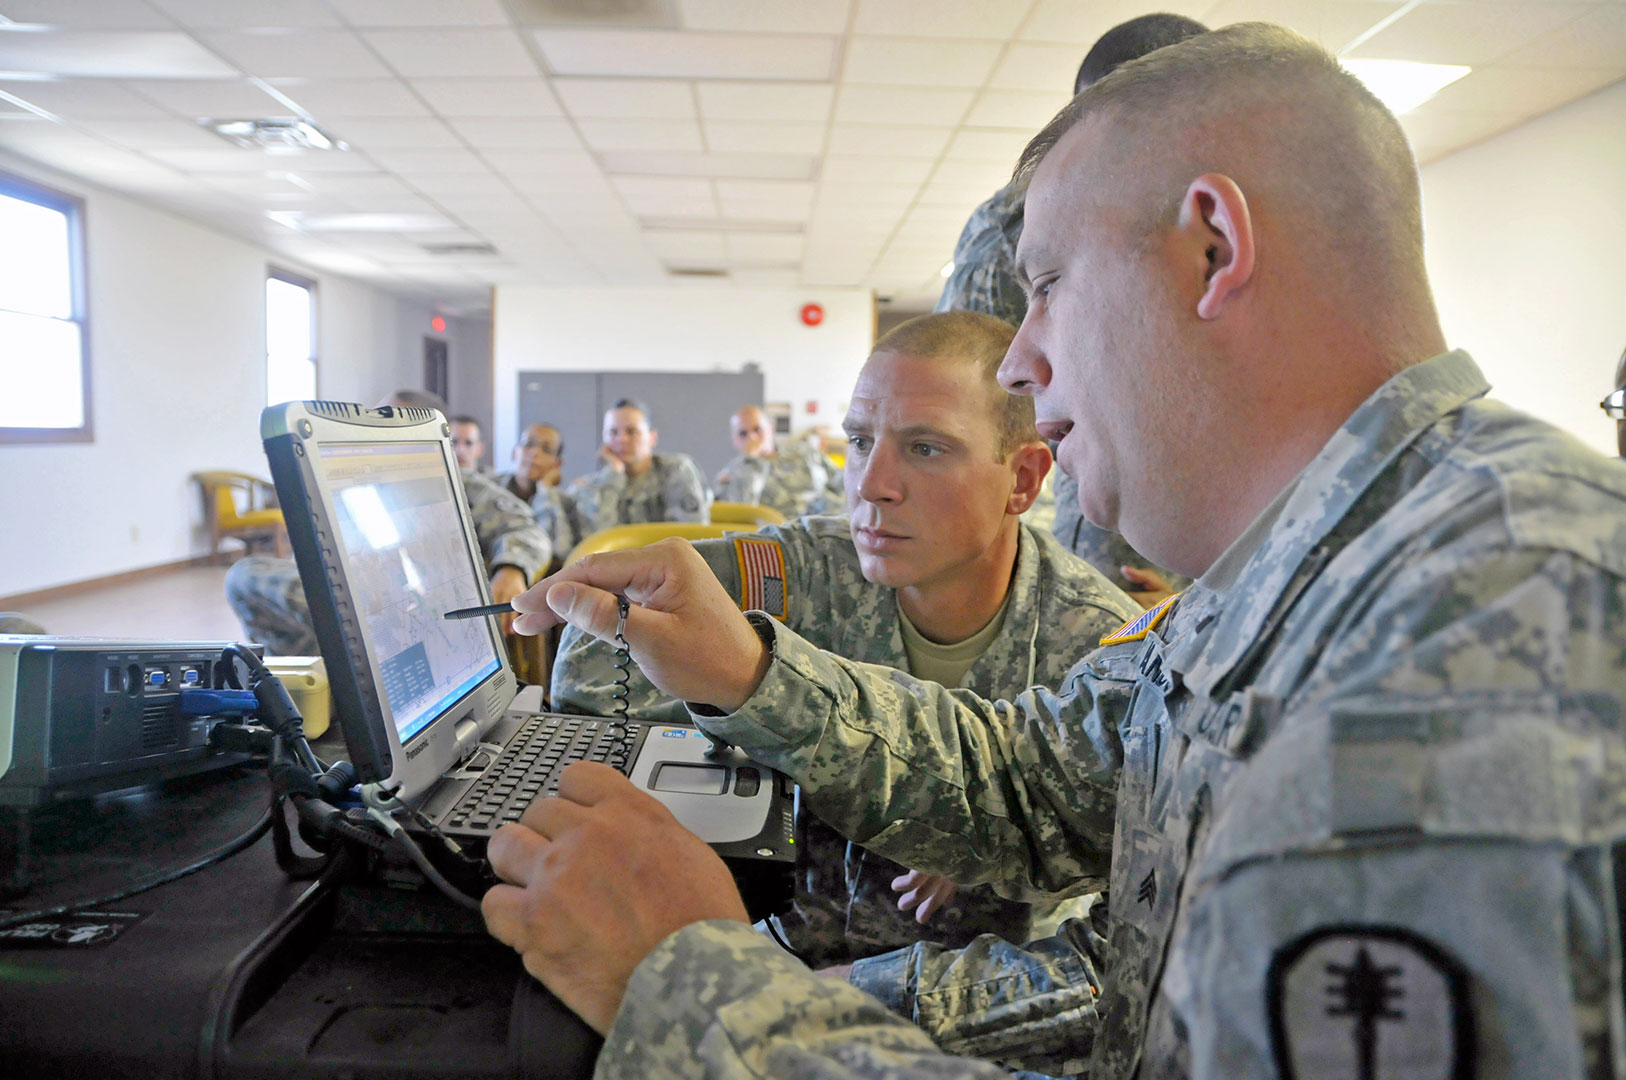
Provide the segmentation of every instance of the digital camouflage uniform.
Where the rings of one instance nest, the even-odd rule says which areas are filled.
[[[841,468],[816,449],[798,442],[779,443],[773,456],[767,458],[739,455],[728,463],[715,477],[713,484],[716,500],[764,505],[776,510],[787,518],[796,518],[806,514],[839,513],[843,505],[843,485]]]
[[[1111,883],[1110,935],[1089,1075],[1096,1078],[1367,1077],[1602,1078],[1626,1075],[1622,1019],[1622,877],[1626,870],[1626,471],[1544,424],[1488,400],[1483,377],[1466,354],[1450,353],[1398,374],[1361,406],[1254,525],[1141,637],[1095,651],[1059,687],[996,704],[840,659],[755,616],[775,655],[761,687],[737,714],[701,719],[708,729],[797,779],[815,810],[856,838],[910,864],[1023,895]],[[927,1035],[844,983],[812,976],[744,926],[714,920],[673,933],[636,968],[598,1064],[598,1077],[725,1075],[943,1077],[999,1075],[989,1064],[940,1057]],[[1090,1039],[1088,1023],[1063,1019],[1052,1039]],[[902,987],[919,1005],[932,971]]]
[[[567,492],[575,499],[582,527],[588,534],[619,525],[663,521],[708,521],[711,495],[704,478],[695,462],[686,454],[654,454],[650,467],[642,476],[629,481],[624,472],[606,466],[573,482]]]
[[[248,640],[264,644],[271,655],[317,655],[318,648],[303,587],[293,559],[250,555],[233,564],[226,576],[227,600],[243,625]],[[524,501],[484,476],[463,469],[461,478],[476,535],[489,573],[508,565],[523,572],[528,583],[534,581],[552,558],[552,547]]]
[[[585,535],[574,497],[560,487],[537,483],[527,503],[531,508],[537,523],[549,537],[554,559],[562,561]],[[496,473],[492,478],[499,486],[524,500],[514,486],[514,472]]]
[[[1015,257],[1023,226],[1025,189],[1020,181],[1011,181],[972,212],[957,243],[953,258],[953,269],[934,311],[968,310],[991,315],[1019,328],[1027,311],[1026,299],[1015,275]],[[1058,467],[1054,471],[1052,532],[1074,554],[1090,563],[1121,588],[1135,588],[1119,571],[1123,565],[1155,569],[1178,590],[1190,580],[1156,566],[1133,549],[1119,533],[1093,525],[1082,517],[1078,502],[1076,482]],[[1049,507],[1036,507],[1028,512],[1036,523],[1049,511]]]
[[[764,607],[811,643],[861,663],[907,665],[895,589],[865,581],[845,517],[810,517],[727,539],[698,541],[694,545],[741,606]],[[798,818],[797,906],[778,920],[790,944],[815,966],[846,962],[924,940],[960,946],[985,933],[1020,942],[1027,939],[1031,915],[1029,905],[1002,899],[985,887],[960,889],[953,903],[923,926],[898,908],[890,882],[906,868],[851,843],[825,824],[805,814]],[[1009,605],[998,637],[969,668],[960,685],[986,693],[1014,695],[1027,686],[1060,680],[1083,643],[1121,624],[1138,610],[1131,600],[1045,534],[1022,527]],[[554,665],[552,692],[555,708],[600,715],[613,711],[616,674],[613,646],[567,626]],[[628,707],[633,716],[688,718],[683,706],[660,693],[634,667]],[[741,566],[772,546],[767,566],[783,566],[783,584],[768,588],[758,604],[749,604]],[[1093,998],[1087,977],[1079,977],[1071,992]]]

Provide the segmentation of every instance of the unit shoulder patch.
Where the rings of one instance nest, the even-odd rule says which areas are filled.
[[[1359,1080],[1469,1080],[1474,1074],[1474,1033],[1466,973],[1459,963],[1438,946],[1406,929],[1380,926],[1342,925],[1317,928],[1286,945],[1273,956],[1266,979],[1272,1048],[1279,1075],[1285,1080],[1343,1076]]]
[[[1103,646],[1120,644],[1144,639],[1164,618],[1172,609],[1181,594],[1176,593],[1122,626],[1117,630],[1100,638],[1099,645]]]
[[[783,548],[778,541],[747,537],[735,537],[734,542],[740,575],[740,594],[738,602],[742,610],[759,610],[783,622],[788,619],[788,592]]]

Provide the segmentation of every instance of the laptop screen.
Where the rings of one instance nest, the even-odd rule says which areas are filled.
[[[444,612],[485,602],[481,587],[482,569],[474,563],[441,446],[437,442],[318,443],[313,462],[333,505],[338,543],[357,619],[370,639],[380,690],[402,744],[432,724],[501,667],[493,634],[484,619],[445,621]]]

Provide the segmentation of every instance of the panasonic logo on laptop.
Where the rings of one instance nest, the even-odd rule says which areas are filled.
[[[432,736],[421,741],[415,746],[404,749],[404,757],[410,762],[427,749],[433,742]]]

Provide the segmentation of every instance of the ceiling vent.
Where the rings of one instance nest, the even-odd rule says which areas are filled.
[[[453,243],[429,244],[421,245],[424,251],[432,255],[448,257],[493,256],[497,255],[497,249],[491,243],[475,242],[455,242]]]
[[[673,277],[695,279],[727,279],[731,275],[727,269],[716,267],[678,266],[667,265],[666,270],[668,275]]]
[[[202,126],[241,148],[277,152],[348,150],[348,145],[306,120],[294,117],[259,119],[224,119],[206,118],[199,121]]]
[[[506,0],[506,4],[518,24],[525,26],[603,26],[676,29],[678,24],[672,0]]]

